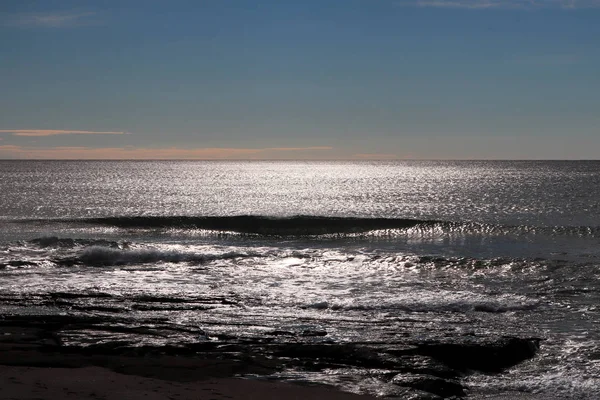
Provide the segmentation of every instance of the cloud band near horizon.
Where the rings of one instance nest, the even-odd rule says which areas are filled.
[[[12,145],[2,145],[0,149],[0,158],[19,159],[54,159],[71,160],[84,159],[125,160],[129,159],[144,160],[171,159],[225,160],[258,159],[274,158],[291,153],[306,156],[306,152],[323,152],[327,153],[334,147],[324,146],[300,147],[241,148],[181,148],[177,147],[161,148],[120,148],[116,147],[110,148],[75,147],[31,147]],[[315,157],[308,154],[309,158]]]
[[[61,135],[121,135],[130,134],[129,132],[121,131],[97,131],[75,130],[59,130],[37,129],[17,129],[13,130],[9,129],[2,129],[0,133],[9,133],[15,136],[38,137]]]

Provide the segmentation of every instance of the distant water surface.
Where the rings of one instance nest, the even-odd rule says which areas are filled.
[[[133,161],[129,162],[29,161],[2,161],[0,167],[3,191],[0,195],[0,215],[6,218],[51,218],[138,215],[227,215],[245,214],[281,216],[300,214],[330,216],[392,217],[510,224],[515,225],[528,224],[550,226],[600,226],[600,162],[532,162],[520,161],[474,162],[408,161],[402,162],[231,162]]]

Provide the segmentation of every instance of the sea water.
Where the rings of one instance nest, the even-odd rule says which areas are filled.
[[[0,315],[81,315],[99,318],[96,329],[71,327],[60,332],[63,346],[84,346],[113,343],[123,346],[174,346],[202,341],[242,342],[276,334],[276,340],[326,340],[333,343],[368,343],[382,346],[410,338],[431,340],[456,335],[513,335],[543,339],[536,357],[496,375],[473,373],[463,378],[472,398],[522,392],[540,398],[594,399],[600,397],[600,286],[600,161],[385,161],[339,162],[285,161],[0,161]],[[333,384],[350,391],[383,395],[393,394],[393,388],[370,369],[336,369],[313,371],[294,369],[279,372],[277,378]]]

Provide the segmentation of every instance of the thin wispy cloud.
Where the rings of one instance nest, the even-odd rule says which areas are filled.
[[[95,131],[73,130],[42,130],[38,129],[30,130],[15,130],[5,129],[0,131],[0,133],[9,133],[15,136],[38,137],[52,136],[61,135],[120,135],[129,134],[128,132],[120,131]]]
[[[64,11],[62,12],[28,13],[12,14],[4,15],[2,19],[3,25],[27,28],[64,28],[91,25],[95,24],[99,21],[95,20],[96,12],[88,12]]]
[[[250,148],[183,148],[179,147],[161,148],[142,148],[136,147],[114,148],[70,147],[38,147],[11,145],[0,145],[0,158],[50,159],[110,159],[114,160],[125,159],[210,159],[221,160],[234,159],[262,159],[293,158],[299,154],[304,158],[318,158],[317,153],[326,152],[334,148],[326,146],[294,147]]]
[[[260,149],[262,151],[302,151],[321,150],[329,150],[333,149],[332,147],[328,146],[313,146],[311,147],[274,147],[270,148]]]
[[[535,9],[550,8],[573,9],[600,8],[600,0],[400,0],[397,4],[408,6],[465,9]]]

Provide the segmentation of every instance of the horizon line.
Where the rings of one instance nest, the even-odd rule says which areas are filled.
[[[600,161],[600,158],[590,159],[592,158],[566,158],[562,159],[554,158],[533,158],[529,159],[523,158],[400,158],[388,159],[374,158],[370,159],[364,158],[340,158],[318,159],[303,158],[293,159],[287,158],[271,159],[267,158],[261,159],[252,158],[242,159],[222,159],[208,158],[204,159],[168,158],[159,158],[155,159],[151,158],[145,159],[136,158],[126,159],[83,159],[85,158],[62,159],[56,158],[52,159],[30,158],[0,158],[0,161],[14,161],[25,162],[30,161],[43,162],[48,161],[57,162],[69,162],[73,161],[80,162],[96,162],[100,161],[107,162],[121,162],[126,161],[130,162],[167,161],[177,161],[194,162],[198,161],[207,162],[238,162],[242,161],[249,162],[267,162],[271,161],[286,162],[304,161],[309,162],[322,162],[341,161],[364,162],[371,162],[375,161],[380,162],[411,161],[554,161],[558,162],[567,161]]]

